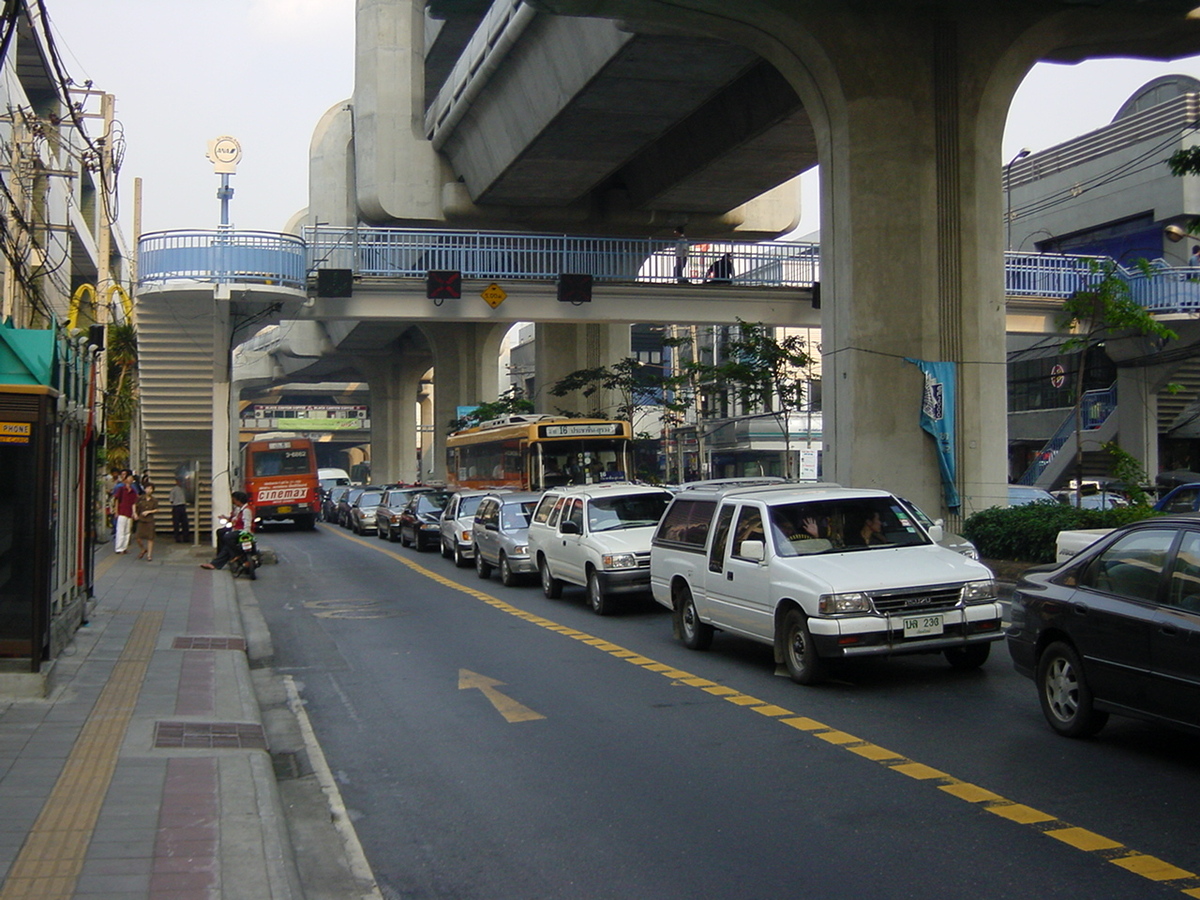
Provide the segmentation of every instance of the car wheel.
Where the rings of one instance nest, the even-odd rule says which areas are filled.
[[[986,662],[990,655],[991,643],[977,643],[962,646],[949,648],[944,651],[945,658],[953,668],[961,670],[970,670],[979,668]]]
[[[710,625],[701,621],[695,606],[694,599],[689,588],[685,585],[677,589],[675,605],[678,624],[678,634],[685,647],[695,650],[706,650],[711,646],[715,629]]]
[[[452,554],[455,567],[462,568],[470,564],[470,562],[462,551],[461,546],[456,542]]]
[[[402,546],[406,547],[410,546],[410,541],[406,538],[405,533],[402,526],[399,530],[399,539]]]
[[[792,609],[785,615],[782,625],[782,646],[784,662],[791,679],[798,684],[809,685],[820,682],[823,672],[823,665],[816,652],[807,624],[806,616],[800,609]]]
[[[386,528],[385,537],[388,542],[395,542],[397,539],[397,535],[390,522],[389,522]]]
[[[477,545],[475,548],[475,569],[478,577],[483,580],[489,579],[491,574],[492,566],[487,562],[483,558]]]
[[[387,540],[387,533],[385,529],[382,525],[377,524],[376,529],[376,536],[381,540]]]
[[[443,539],[439,539],[441,555],[443,559],[450,559],[452,555],[452,550]]]
[[[418,531],[414,532],[413,545],[418,552],[424,552],[426,548],[426,544],[422,539],[421,533]]]
[[[1093,698],[1085,678],[1080,658],[1074,648],[1064,642],[1055,642],[1046,649],[1038,661],[1036,680],[1042,709],[1049,726],[1065,737],[1087,737],[1098,733],[1108,720],[1108,713],[1096,711],[1093,706]]]
[[[609,615],[614,611],[615,603],[614,599],[604,593],[599,577],[595,570],[589,570],[587,577],[587,597],[589,605],[595,614],[601,616]]]
[[[500,578],[503,585],[507,587],[512,587],[518,584],[519,577],[512,569],[506,554],[501,553],[499,559],[499,566]]]
[[[539,559],[538,566],[543,592],[546,598],[551,599],[559,599],[561,596],[563,584],[560,580],[552,576],[548,565],[544,557]]]

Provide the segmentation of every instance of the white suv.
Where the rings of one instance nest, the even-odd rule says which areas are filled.
[[[785,664],[792,679],[806,685],[820,680],[827,660],[860,656],[939,652],[956,668],[975,668],[987,660],[991,643],[1002,639],[1000,605],[991,571],[978,562],[938,545],[943,530],[932,522],[927,530],[906,505],[888,492],[817,484],[805,486],[784,484],[680,491],[664,515],[653,540],[650,578],[655,599],[674,612],[674,633],[691,649],[707,649],[717,629],[774,646],[777,661]]]
[[[564,583],[586,586],[589,605],[597,615],[607,615],[614,610],[613,595],[649,592],[650,541],[662,513],[672,498],[671,493],[659,488],[626,484],[612,484],[551,489],[545,493],[535,512],[528,533],[530,554],[537,566],[545,595],[552,599],[559,598]]]

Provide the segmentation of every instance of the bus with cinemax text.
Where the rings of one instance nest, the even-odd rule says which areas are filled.
[[[544,415],[513,415],[450,434],[446,441],[448,486],[452,488],[538,490],[570,484],[592,484],[629,480],[633,470],[633,449],[629,422],[615,420],[573,418]]]
[[[312,529],[315,525],[320,508],[318,469],[315,451],[311,440],[286,435],[262,436],[246,444],[242,451],[242,471],[243,490],[248,493],[256,518],[262,522],[292,520],[298,528]]]

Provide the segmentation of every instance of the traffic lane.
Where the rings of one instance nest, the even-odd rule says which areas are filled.
[[[513,629],[510,622],[508,629],[494,623],[483,629],[492,640],[476,645],[499,647],[501,651],[494,660],[497,668],[510,664],[514,658],[521,660],[527,657],[539,660],[538,668],[544,671],[570,673],[570,677],[561,679],[561,683],[580,686],[586,690],[594,690],[591,685],[605,684],[610,677],[611,661],[605,660],[602,664],[595,661],[580,663],[576,653],[555,649],[553,639],[550,646],[541,646],[530,652],[516,652],[520,645],[520,634],[529,629],[522,627]],[[522,600],[525,607],[534,607],[540,603],[546,608],[537,612],[548,616],[552,613],[558,613],[557,620],[566,623],[568,618],[575,617],[579,628],[590,628],[594,634],[600,630],[595,626],[613,626],[617,631],[628,625],[638,626],[650,624],[650,620],[657,619],[657,625],[664,626],[669,637],[669,623],[664,616],[657,616],[650,612],[643,614],[634,613],[619,619],[600,620],[584,612],[569,599],[562,602],[545,601],[535,592],[513,591],[513,598]],[[505,592],[505,588],[494,582],[487,583],[476,581],[468,573],[445,566],[438,567],[436,562],[431,570],[444,580],[456,579],[469,589],[486,587],[490,594],[499,595]],[[810,694],[825,694],[825,688],[812,692],[797,688],[789,683],[767,676],[764,687],[781,693],[782,702],[794,701],[801,696],[808,698]],[[426,720],[431,721],[448,706],[453,709],[454,703],[446,695],[437,693],[437,685],[432,685],[430,695],[438,698],[432,709],[416,709],[416,721]],[[423,648],[433,646],[445,637],[445,633],[450,626],[443,624],[434,626],[432,632],[418,640],[418,646]],[[722,733],[722,726],[704,724],[698,735],[685,743],[703,747],[711,741],[711,732]],[[599,722],[613,720],[614,716],[627,716],[629,711],[627,703],[619,703],[605,714],[597,712],[590,717]],[[682,707],[687,709],[689,722],[696,714],[696,708],[706,706],[712,710],[714,704],[711,699],[703,698],[698,703],[693,699],[683,701]],[[698,659],[705,659],[710,662],[720,661],[724,654],[693,654],[684,652],[680,658],[690,663]],[[445,663],[435,656],[422,662],[419,671],[437,670],[440,664],[445,669]],[[459,625],[472,616],[469,604],[467,609],[455,609],[453,618]],[[678,699],[650,701],[649,708],[664,708],[679,705]],[[667,771],[647,782],[652,785],[670,784],[669,774],[672,770],[669,766]],[[736,678],[742,678],[754,670],[753,666],[739,666],[735,670],[731,670],[729,674]],[[884,819],[894,828],[897,822],[908,823],[911,819],[889,813]],[[560,753],[553,753],[548,762],[553,765],[562,764],[563,760],[574,758]],[[858,705],[865,699],[860,697],[857,704],[848,704],[840,701],[836,703],[838,713]],[[633,692],[623,684],[620,689],[613,692],[624,698],[633,697]],[[411,554],[411,558],[420,565],[432,558],[428,555]],[[553,788],[547,786],[541,789],[533,791],[531,797],[540,798]],[[559,703],[564,704],[572,700],[579,691],[569,691],[567,696],[560,698]],[[665,643],[661,645],[665,651],[680,652],[673,643]],[[514,752],[512,748],[503,747],[496,750],[507,756]],[[785,762],[780,761],[781,771],[791,772],[792,767]],[[404,593],[411,595],[420,593],[420,588],[413,588]],[[440,724],[437,731],[449,730],[449,724]],[[503,636],[511,633],[518,635],[515,641]],[[755,833],[751,823],[744,823],[750,833]],[[445,676],[439,676],[438,682],[444,688]],[[1145,884],[1137,884],[1134,890],[1145,890]],[[651,733],[656,733],[650,721],[646,726]],[[451,742],[456,746],[467,738],[460,738]],[[613,755],[606,752],[596,758],[609,758]],[[639,709],[648,704],[638,700],[636,704]],[[929,852],[936,852],[938,848],[936,840]],[[533,676],[527,676],[524,680],[517,678],[518,682],[523,684]],[[1072,875],[1071,882],[1078,882],[1079,876]],[[735,794],[729,796],[729,803],[737,799]],[[857,760],[847,754],[847,758],[861,764],[861,760]],[[760,800],[751,805],[756,808],[762,805]],[[559,641],[565,646],[570,646],[560,636]],[[873,796],[872,801],[873,808],[877,808],[877,802]],[[662,738],[656,738],[652,743],[662,743]],[[668,795],[668,800],[674,800],[674,792]],[[726,807],[727,802],[719,802],[717,806]],[[411,703],[403,709],[414,710]],[[903,809],[908,809],[909,803],[902,803]],[[1118,887],[1116,897],[1125,888]],[[612,634],[606,634],[611,640],[617,639]],[[1046,838],[1040,837],[1041,842],[1050,843]],[[720,708],[722,701],[715,704],[716,708]],[[476,604],[482,605],[482,601],[474,600]],[[960,678],[962,673],[952,673]],[[877,717],[872,712],[871,721]],[[603,658],[602,654],[596,653],[597,657]],[[596,743],[594,738],[587,743]],[[413,752],[419,752],[419,748],[414,748]],[[411,653],[410,647],[404,653]],[[446,605],[439,599],[438,604]],[[769,758],[765,758],[764,763],[769,762]],[[1096,895],[1109,895],[1102,892]],[[909,830],[906,823],[905,832]],[[892,777],[897,777],[889,772]]]
[[[595,884],[593,896],[616,896],[651,886],[655,896],[704,896],[705,888],[745,896],[747,884],[774,894],[793,886],[800,875],[820,895],[854,895],[868,890],[887,896],[913,896],[909,853],[928,859],[947,851],[938,816],[921,813],[912,798],[871,791],[870,803],[840,809],[837,802],[814,796],[807,781],[788,777],[794,768],[813,765],[802,750],[796,762],[770,749],[747,771],[745,751],[759,740],[744,733],[734,736],[727,724],[697,724],[696,700],[638,699],[628,685],[614,684],[616,706],[598,711],[572,688],[550,706],[577,709],[592,725],[581,738],[568,721],[564,745],[561,728],[508,743],[508,725],[496,735],[470,717],[465,726],[445,713],[458,707],[443,688],[446,678],[420,685],[405,666],[406,702],[377,709],[368,702],[379,695],[376,678],[366,678],[365,691],[343,680],[336,693],[360,698],[353,723],[405,721],[395,737],[389,736],[395,758],[404,760],[403,774],[385,773],[385,807],[406,805],[399,821],[377,830],[388,836],[383,847],[373,848],[363,821],[358,826],[372,859],[393,860],[396,843],[418,845],[430,832],[439,836],[426,855],[404,856],[389,882],[414,887],[401,879],[418,872],[417,887],[430,890],[450,878],[459,897],[474,883],[460,869],[462,857],[476,858],[489,847],[502,856],[520,852],[551,834],[569,837],[550,846],[548,857],[522,858],[522,865],[544,869],[591,846],[588,863],[572,862],[565,871],[567,890],[556,881],[530,894],[524,867],[507,893],[495,888],[492,896],[579,896],[580,884]],[[653,729],[628,720],[630,703],[637,709],[684,708],[687,731],[672,722],[667,730],[681,742],[665,755],[655,749],[667,741],[627,738]],[[569,683],[588,687],[602,683],[588,669],[611,669],[614,660],[594,652],[548,659],[551,671],[575,670]],[[437,644],[420,633],[402,646],[386,641],[367,657],[381,658],[388,648],[414,665],[416,675],[438,670],[438,655],[425,652]],[[943,873],[937,881],[948,895],[978,891],[979,864],[966,862],[973,842],[969,835],[956,835],[955,854],[967,853],[961,873]],[[694,882],[659,858],[665,834],[670,845],[688,848],[687,868],[715,860],[722,869],[718,879],[705,869]],[[494,660],[498,669],[515,658],[546,658],[546,653],[523,654],[519,643],[499,642],[508,649]],[[922,839],[905,838],[903,851],[871,849],[894,841],[897,827],[927,835]],[[797,837],[805,854],[827,861],[821,868],[796,869]],[[805,808],[819,835],[796,834],[795,814]],[[453,596],[432,600],[451,620],[462,620]],[[735,708],[703,694],[697,704],[718,712]],[[422,809],[426,817],[404,841],[396,838]],[[487,834],[516,837],[520,846],[479,841]],[[496,792],[496,761],[503,761],[503,783],[518,790]],[[608,859],[620,859],[624,879],[611,877]],[[988,852],[992,837],[975,839],[978,852]],[[797,753],[794,740],[783,740],[781,753]],[[463,773],[486,773],[485,783],[474,782]],[[832,773],[833,785],[847,783],[844,775]],[[898,884],[882,890],[884,873]],[[598,869],[589,868],[591,855],[598,855]],[[449,817],[434,816],[441,803]],[[1086,872],[1071,877],[1077,887]],[[528,833],[518,826],[536,821]]]

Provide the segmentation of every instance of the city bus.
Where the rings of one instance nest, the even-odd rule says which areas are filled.
[[[242,472],[243,488],[249,495],[256,516],[261,522],[291,520],[300,528],[313,528],[318,518],[320,499],[317,461],[312,442],[305,438],[282,436],[261,436],[245,445],[242,452]]]
[[[541,490],[555,486],[628,480],[633,470],[633,451],[630,425],[626,421],[529,415],[517,415],[484,423],[449,435],[447,439],[447,484],[453,488],[510,488],[518,490]]]

